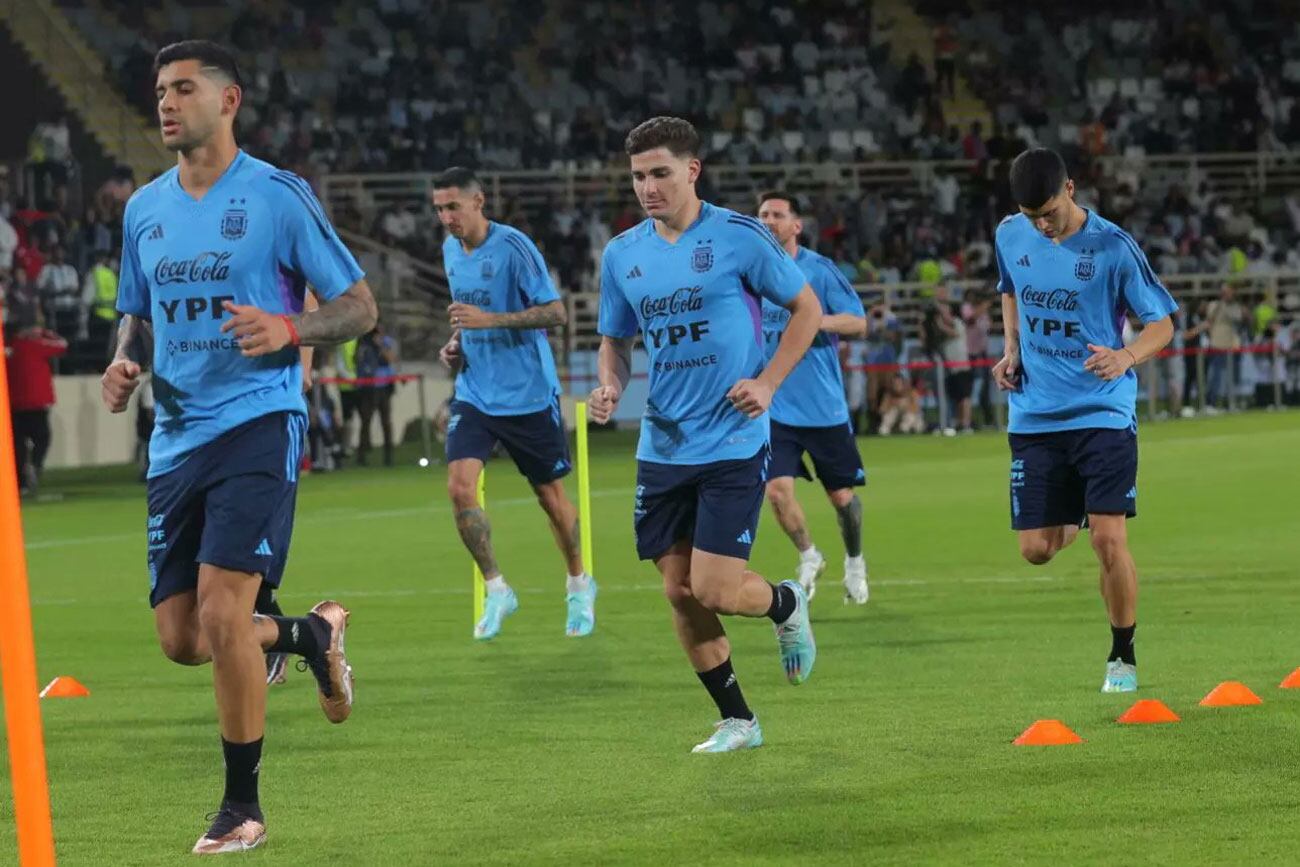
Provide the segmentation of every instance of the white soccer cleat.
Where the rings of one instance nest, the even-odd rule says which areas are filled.
[[[722,720],[715,724],[715,731],[707,740],[697,745],[692,749],[692,753],[721,753],[755,748],[763,745],[762,732],[756,717],[751,720],[732,718]]]
[[[862,605],[868,602],[869,598],[868,571],[864,558],[860,556],[855,558],[846,557],[844,564],[844,603]]]
[[[826,569],[827,563],[820,551],[814,547],[801,554],[800,562],[796,571],[796,579],[804,591],[808,601],[812,600],[816,591],[816,581]]]
[[[212,815],[213,821],[209,829],[195,844],[191,851],[195,855],[210,855],[243,852],[262,846],[266,839],[266,826],[264,821],[245,816],[229,808],[224,808]]]

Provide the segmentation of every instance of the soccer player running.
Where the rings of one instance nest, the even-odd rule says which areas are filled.
[[[1020,153],[1010,168],[1010,189],[1021,213],[1006,217],[996,229],[995,241],[1006,343],[1005,355],[993,369],[996,384],[1010,393],[1009,439],[1011,448],[1010,495],[1012,520],[1023,558],[1036,565],[1046,564],[1087,526],[1100,569],[1100,588],[1110,620],[1112,640],[1102,692],[1131,692],[1138,688],[1134,636],[1136,626],[1137,572],[1127,541],[1127,518],[1136,516],[1137,434],[1135,365],[1155,355],[1171,340],[1176,303],[1156,277],[1136,242],[1118,226],[1075,204],[1073,183],[1059,154],[1045,148]],[[1129,310],[1146,325],[1136,341],[1124,348],[1121,328]]]
[[[695,747],[694,752],[724,752],[761,746],[763,736],[757,719],[746,704],[731,663],[729,645],[719,614],[772,619],[785,673],[791,684],[803,683],[812,673],[816,652],[805,593],[795,580],[774,586],[746,567],[761,510],[769,462],[767,410],[774,394],[811,343],[821,323],[821,309],[802,272],[759,221],[700,200],[695,189],[701,170],[699,134],[687,120],[658,116],[638,125],[626,138],[635,194],[649,218],[613,239],[604,250],[601,276],[599,385],[590,395],[589,412],[599,424],[611,418],[630,378],[632,343],[640,330],[650,357],[649,393],[640,433],[634,523],[638,557],[654,561],[662,576],[679,641],[722,717],[711,737]],[[778,348],[766,366],[761,330],[761,299],[785,306],[792,313]]]
[[[867,567],[862,551],[862,503],[852,488],[865,484],[865,474],[852,429],[839,360],[839,337],[864,337],[868,324],[860,298],[833,262],[797,243],[803,228],[795,198],[789,194],[775,190],[761,195],[758,216],[806,277],[823,309],[819,331],[806,354],[773,397],[770,410],[772,459],[766,493],[777,521],[801,555],[796,576],[811,602],[816,592],[816,580],[826,568],[826,560],[812,541],[800,503],[795,496],[794,477],[812,478],[802,460],[807,452],[836,514],[845,549],[843,585],[845,602],[866,603],[868,599]],[[769,358],[777,351],[791,313],[784,306],[763,300],[763,334]]]
[[[331,723],[346,720],[352,706],[352,674],[343,652],[348,612],[335,601],[320,602],[305,618],[254,615],[259,588],[279,586],[290,544],[298,469],[306,425],[299,347],[331,343],[366,332],[376,321],[375,303],[358,265],[339,239],[304,180],[245,154],[235,143],[233,124],[244,93],[232,54],[210,41],[186,41],[164,47],[155,58],[156,93],[163,144],[178,155],[178,165],[135,193],[125,211],[118,308],[122,315],[117,354],[102,378],[103,400],[111,412],[125,411],[147,358],[134,347],[151,341],[156,422],[150,445],[147,539],[151,605],[162,650],[175,663],[198,666],[211,660],[225,767],[225,791],[216,817],[192,849],[198,854],[244,851],[262,844],[267,828],[257,797],[266,707],[266,652],[300,654],[318,681],[320,706]],[[302,312],[308,282],[322,301],[318,310]]]
[[[504,619],[518,609],[518,599],[499,568],[492,545],[489,520],[477,498],[477,481],[497,442],[501,443],[532,487],[547,518],[566,565],[566,635],[573,637],[587,636],[594,630],[597,587],[582,561],[578,512],[565,492],[562,479],[571,472],[570,451],[559,404],[560,389],[546,328],[565,324],[567,313],[538,249],[522,231],[485,218],[483,188],[472,170],[451,167],[434,179],[432,202],[448,234],[443,245],[444,264],[454,301],[448,309],[453,335],[440,354],[443,362],[458,371],[447,431],[448,488],[460,537],[478,565],[486,584],[484,613],[472,632],[477,640],[493,639],[500,632]]]

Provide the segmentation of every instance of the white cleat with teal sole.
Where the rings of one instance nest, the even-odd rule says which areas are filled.
[[[594,605],[597,593],[597,585],[595,579],[588,576],[586,590],[571,592],[566,595],[567,614],[565,632],[568,637],[584,637],[589,635],[594,631],[595,621]]]
[[[816,647],[809,618],[808,599],[798,581],[787,580],[781,583],[794,591],[796,598],[796,609],[784,622],[775,626],[775,630],[783,667],[789,682],[794,685],[802,684],[811,676],[816,658]]]
[[[692,749],[692,753],[722,753],[756,748],[763,745],[762,730],[756,717],[751,720],[732,718],[725,719],[715,724],[715,731],[707,740],[697,745]]]
[[[1135,665],[1131,665],[1119,660],[1112,660],[1107,663],[1106,675],[1101,689],[1102,693],[1124,693],[1137,691],[1137,670]]]
[[[497,636],[501,629],[504,619],[515,612],[518,608],[518,599],[513,589],[509,588],[501,592],[490,592],[486,594],[484,606],[484,615],[474,627],[473,633],[475,640],[489,640]]]

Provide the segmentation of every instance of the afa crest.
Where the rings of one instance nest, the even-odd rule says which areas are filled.
[[[712,268],[714,260],[713,251],[711,245],[707,242],[694,249],[692,256],[692,267],[695,272],[703,273],[708,271]]]
[[[234,241],[243,238],[246,234],[248,222],[248,216],[246,211],[241,209],[231,209],[224,213],[221,224],[221,233],[223,238]]]
[[[1075,264],[1075,275],[1078,280],[1089,280],[1095,275],[1095,263],[1092,257],[1093,250],[1084,250]]]
[[[491,260],[483,260],[481,267],[481,279],[485,280],[489,280],[493,278],[495,271]]]

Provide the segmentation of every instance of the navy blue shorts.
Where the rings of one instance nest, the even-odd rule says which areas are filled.
[[[1013,530],[1025,530],[1081,523],[1086,514],[1119,514],[1136,517],[1137,438],[1135,429],[1111,429],[1091,428],[1039,434],[1009,434],[1011,453],[1010,493]]]
[[[770,449],[765,445],[750,458],[684,466],[638,461],[634,524],[638,557],[643,560],[655,560],[680,540],[689,540],[694,548],[710,553],[748,560],[756,535],[768,474]]]
[[[826,490],[831,491],[864,485],[866,481],[865,472],[850,423],[826,427],[789,426],[772,420],[771,425],[771,478],[792,477],[813,478],[803,459],[805,452],[811,457],[817,478]]]
[[[569,475],[571,464],[567,435],[558,400],[549,408],[532,414],[490,416],[467,402],[453,401],[449,408],[450,415],[447,428],[446,455],[448,463],[463,459],[477,459],[486,463],[498,441],[502,444],[523,476],[535,487]]]
[[[292,534],[299,464],[305,442],[306,418],[299,413],[276,412],[249,421],[195,450],[176,469],[148,480],[148,562],[151,580],[150,605],[155,607],[169,596],[197,589],[199,563],[259,575],[270,587],[278,587],[285,567]]]

